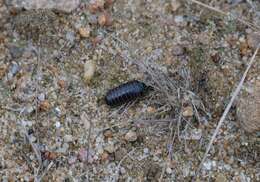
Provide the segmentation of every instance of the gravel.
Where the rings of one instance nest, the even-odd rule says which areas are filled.
[[[44,174],[42,181],[147,181],[158,180],[162,177],[162,181],[191,181],[194,176],[207,145],[219,119],[253,52],[258,41],[257,31],[208,9],[181,0],[161,1],[110,1],[106,0],[76,1],[45,1],[9,0],[4,3],[0,0],[0,50],[0,169],[0,181],[34,181],[35,176],[39,177]],[[259,61],[256,61],[249,73],[243,91],[222,126],[202,170],[197,177],[196,181],[242,181],[259,181],[257,137],[253,133],[243,131],[251,128],[256,129],[258,112],[256,84],[259,80]],[[156,86],[147,95],[129,104],[114,108],[108,108],[104,102],[104,96],[107,91],[116,86],[134,79]],[[213,1],[205,0],[204,3],[228,12],[237,14],[248,22],[260,25],[259,18],[252,8],[244,1],[234,6],[226,1]],[[30,131],[33,143],[29,143],[24,134]],[[260,5],[257,0],[252,3],[259,9]]]

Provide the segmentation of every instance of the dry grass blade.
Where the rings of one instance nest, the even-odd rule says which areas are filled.
[[[246,2],[250,5],[252,9],[256,14],[258,16],[260,16],[260,11],[257,11],[256,5],[250,0],[246,0]]]
[[[43,177],[46,175],[49,170],[54,164],[54,162],[50,162],[46,169],[44,170],[41,176],[36,178],[35,181],[38,182],[42,181]]]
[[[260,27],[252,23],[247,21],[248,20],[245,20],[242,18],[237,17],[229,13],[227,13],[221,10],[208,5],[196,0],[190,0],[190,2],[197,4],[203,7],[216,12],[225,16],[231,16],[229,17],[233,18],[239,22],[245,25],[246,25],[251,28],[257,31],[260,31]]]
[[[92,146],[90,146],[91,142],[91,138],[92,126],[92,124],[93,126],[92,121],[90,121],[90,126],[88,130],[88,135],[87,142],[88,140],[87,149],[87,157],[86,164],[88,164],[89,156],[90,147]]]
[[[37,147],[32,141],[30,137],[28,135],[25,128],[23,126],[23,132],[26,138],[29,142],[37,158],[39,165],[40,167],[42,164],[42,160],[40,152]]]
[[[214,141],[215,140],[218,133],[223,123],[224,122],[227,115],[233,103],[241,89],[246,77],[249,70],[253,64],[255,60],[255,58],[258,52],[260,44],[259,44],[257,49],[255,51],[247,67],[234,93],[233,93],[231,98],[227,106],[224,111],[223,115],[222,115],[214,132],[208,145],[206,149],[206,151],[200,164],[196,174],[200,171],[204,163],[211,148]]]
[[[131,154],[137,149],[135,148],[134,148],[129,152],[121,159],[116,168],[117,169],[115,175],[116,180],[114,181],[118,181],[120,169],[122,163],[126,158],[130,156],[130,154]]]
[[[39,167],[36,170],[35,175],[34,173],[35,177],[35,181],[38,181],[38,175],[42,166],[42,159],[41,154],[38,148],[32,141],[28,134],[26,128],[22,125],[24,124],[20,124],[21,128],[21,131],[25,137],[29,142],[32,148],[34,153],[35,153],[38,163]],[[18,116],[19,120],[22,119],[20,118],[25,109],[22,109],[19,114]]]

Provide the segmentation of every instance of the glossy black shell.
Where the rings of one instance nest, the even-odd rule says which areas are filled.
[[[147,86],[143,83],[139,81],[135,80],[128,82],[118,86],[118,87],[115,88],[108,91],[105,97],[106,104],[112,106],[117,106],[126,103],[144,95],[147,90]]]

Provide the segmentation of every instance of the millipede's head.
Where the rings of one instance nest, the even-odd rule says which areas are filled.
[[[154,89],[154,87],[153,86],[142,83],[144,84],[144,87],[145,91],[153,91]]]

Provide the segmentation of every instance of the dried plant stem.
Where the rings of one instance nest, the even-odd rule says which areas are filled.
[[[42,181],[43,178],[54,164],[54,163],[52,160],[47,167],[46,169],[45,167],[45,169],[40,177],[37,177],[35,181],[37,182],[40,181],[38,182]]]
[[[86,169],[87,179],[89,179],[89,164],[88,166],[89,162],[89,158],[90,154],[89,156],[91,144],[91,134],[93,125],[92,121],[90,121],[90,125],[88,131],[87,142],[88,140],[87,147],[87,157],[86,155],[87,159],[85,163],[84,164],[84,165]]]
[[[233,15],[228,12],[225,12],[221,10],[214,7],[208,5],[196,0],[190,0],[190,2],[197,4],[203,7],[216,12],[225,16],[229,16],[233,18],[239,22],[245,25],[246,25],[251,28],[255,30],[260,31],[260,27],[250,22],[248,22],[248,21],[241,18],[237,17]]]
[[[39,71],[41,68],[40,52],[40,48],[37,48],[33,47],[33,51],[34,51],[37,57],[36,70],[36,80],[35,85],[36,89],[35,94],[35,107],[36,105],[35,114],[35,123],[38,124],[38,102],[37,98],[38,98],[39,87],[39,83],[38,79],[39,75]],[[42,160],[40,152],[34,143],[32,142],[31,141],[27,133],[25,132],[26,135],[37,157],[38,163],[39,165],[37,171],[35,175],[35,180],[36,182],[41,181],[41,177],[38,176],[42,167]],[[36,129],[37,143],[39,142],[39,135],[37,130]],[[46,173],[48,171],[47,169]],[[42,176],[43,177],[45,174]]]
[[[128,157],[130,157],[130,153],[131,154],[137,149],[135,148],[134,148],[129,152],[121,159],[116,168],[117,168],[115,175],[116,180],[114,181],[118,181],[120,169],[122,162]]]
[[[216,138],[217,135],[223,123],[224,122],[227,115],[233,103],[241,89],[246,77],[248,72],[255,60],[255,58],[258,52],[260,44],[259,44],[252,57],[240,81],[239,84],[236,89],[232,96],[232,97],[224,111],[223,115],[221,117],[215,130],[207,147],[202,160],[201,161],[196,173],[195,178],[197,174],[198,174],[202,167],[212,146],[213,143]]]

